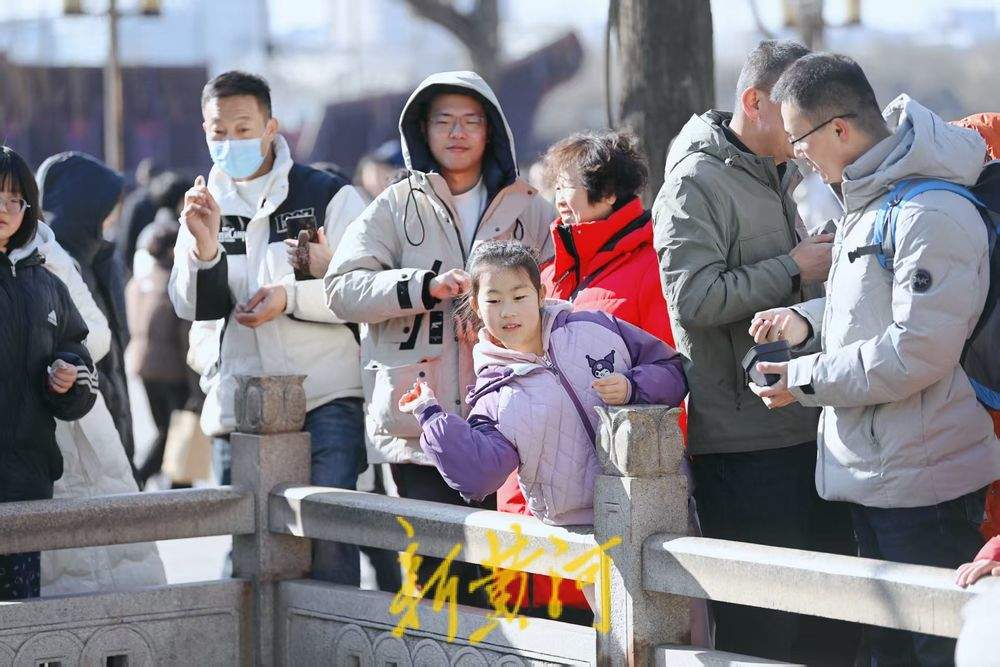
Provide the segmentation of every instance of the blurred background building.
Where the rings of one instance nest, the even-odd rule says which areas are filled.
[[[422,17],[416,9],[435,2],[404,0],[212,0],[118,0],[118,59],[121,65],[124,168],[130,172],[145,156],[170,166],[201,170],[209,166],[200,131],[199,89],[207,78],[226,69],[241,68],[263,73],[272,85],[276,113],[301,160],[331,160],[352,171],[363,154],[393,137],[399,108],[410,88],[432,71],[472,67],[471,49],[442,24]],[[58,150],[77,149],[103,155],[104,73],[109,51],[109,0],[23,0],[0,4],[0,134],[35,164]],[[847,0],[805,1],[820,8],[823,23],[814,38],[826,49],[849,53],[864,65],[883,103],[905,90],[948,119],[995,107],[994,66],[1000,47],[997,29],[999,2],[992,0],[910,0],[906,3]],[[519,157],[526,165],[552,141],[574,130],[606,126],[605,47],[608,0],[497,0],[497,71],[494,82],[517,133]],[[800,37],[802,26],[788,25],[790,0],[712,0],[717,107],[730,107],[738,68],[747,50],[763,36]],[[453,0],[457,12],[472,12],[479,3],[472,0]]]

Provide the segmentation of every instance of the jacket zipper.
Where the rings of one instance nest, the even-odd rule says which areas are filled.
[[[735,344],[735,340],[731,328],[727,325],[726,331],[730,344],[730,350],[733,357],[736,369],[735,394],[735,406],[737,411],[742,410],[742,398],[746,380],[746,376],[741,364],[741,360],[737,355]]]
[[[16,263],[6,257],[11,272],[10,291],[13,307],[21,312],[25,325],[31,327],[27,312],[27,308],[19,285],[16,279]],[[14,407],[13,414],[13,422],[9,442],[13,445],[17,440],[20,424],[20,418],[24,411],[25,394],[18,391],[17,403]],[[22,359],[23,365],[22,371],[25,378],[30,378],[27,349]],[[25,347],[29,344],[28,340],[22,336]]]
[[[554,351],[550,349],[548,352],[549,359],[546,360],[546,365],[555,373],[574,406],[593,445],[596,447],[596,433],[586,414],[584,409],[568,381],[558,366]]]
[[[448,204],[434,191],[433,184],[430,184],[430,188],[434,193],[435,198],[442,206],[449,215],[449,220],[457,238],[462,260],[462,267],[464,268],[467,262],[467,255],[463,240],[459,229],[456,223],[456,217],[457,217]]]
[[[786,224],[786,230],[790,231],[793,249],[797,242],[797,233],[794,228],[794,220],[789,223],[788,216],[788,212],[784,192],[781,185],[781,179],[779,178],[776,184],[771,174],[768,172],[766,188],[767,187],[778,196],[782,209]],[[731,166],[740,169],[759,182],[760,178],[744,165],[737,165],[735,159],[733,162],[725,161]]]
[[[474,229],[472,242],[474,243],[482,224],[498,205],[499,199],[501,199],[501,193],[504,191],[502,187],[498,192],[496,192],[492,200],[488,202],[487,206],[480,217]],[[487,188],[487,197],[489,197],[489,193]]]
[[[582,278],[581,273],[580,259],[570,227],[565,225],[558,225],[556,228],[557,232],[561,238],[567,251],[573,260],[573,265],[570,270],[575,275],[575,284],[578,286]],[[575,294],[576,288],[573,289]]]

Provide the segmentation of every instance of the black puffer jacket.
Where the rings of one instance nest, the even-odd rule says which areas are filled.
[[[26,248],[13,250],[10,255],[0,252],[0,405],[0,502],[52,498],[52,483],[62,475],[62,458],[55,439],[55,419],[74,420],[81,418],[92,408],[97,396],[97,376],[89,354],[83,344],[88,331],[64,284],[43,266],[44,260],[32,241]],[[78,367],[77,383],[65,394],[59,395],[48,390],[47,368],[57,357]]]
[[[45,218],[60,245],[74,258],[95,301],[106,317],[112,335],[110,352],[96,364],[101,376],[101,392],[113,417],[128,459],[132,466],[134,447],[132,423],[124,364],[124,353],[128,340],[124,301],[124,271],[111,243],[103,239],[102,224],[117,204],[123,188],[122,176],[91,156],[76,152],[64,152],[48,158],[39,168],[37,176]]]

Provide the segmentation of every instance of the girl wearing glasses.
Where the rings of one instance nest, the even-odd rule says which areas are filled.
[[[88,331],[64,284],[43,266],[44,258],[38,250],[38,189],[30,168],[16,152],[5,146],[0,147],[0,400],[6,408],[0,412],[0,502],[52,498],[53,482],[62,476],[63,462],[55,438],[55,419],[77,420],[92,408],[97,394],[97,378],[90,355],[83,344]],[[0,601],[39,596],[39,552],[0,555]]]

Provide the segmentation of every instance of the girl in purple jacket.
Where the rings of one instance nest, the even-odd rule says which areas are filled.
[[[678,353],[643,330],[602,312],[573,312],[569,302],[546,300],[537,263],[526,246],[514,241],[491,241],[478,246],[469,260],[470,285],[469,306],[482,325],[473,355],[478,380],[466,398],[472,409],[468,420],[442,410],[427,384],[419,382],[399,400],[399,410],[415,414],[422,427],[421,446],[448,484],[468,499],[481,499],[498,489],[515,469],[532,515],[551,525],[592,525],[594,480],[600,472],[595,451],[597,421],[596,406],[638,404],[679,405],[688,390]]]

